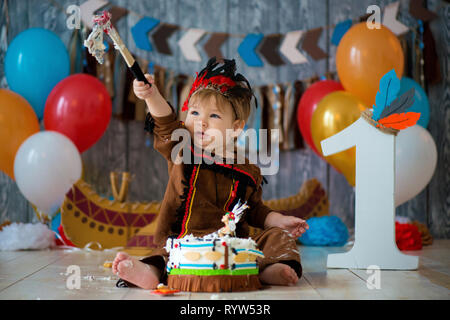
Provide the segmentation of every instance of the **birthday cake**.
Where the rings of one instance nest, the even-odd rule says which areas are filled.
[[[217,233],[203,237],[196,237],[190,235],[180,239],[174,239],[170,238],[167,240],[166,249],[169,253],[169,259],[167,264],[168,280],[168,287],[184,291],[204,291],[209,292],[232,291],[246,291],[259,289],[261,285],[258,278],[258,267],[256,257],[263,257],[263,253],[256,249],[256,243],[250,238],[246,239],[227,236],[223,237],[219,237]]]
[[[189,235],[179,239],[168,238],[165,249],[170,254],[167,265],[168,281],[168,287],[183,291],[204,292],[228,292],[249,291],[261,288],[261,284],[258,276],[259,272],[257,258],[264,257],[263,253],[257,249],[257,243],[250,238],[238,238],[234,236],[235,225],[238,221],[241,213],[248,206],[244,205],[236,205],[232,212],[227,212],[222,220],[225,224],[225,227],[213,233],[200,237]]]

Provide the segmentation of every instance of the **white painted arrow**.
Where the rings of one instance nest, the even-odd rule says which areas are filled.
[[[300,64],[308,62],[307,58],[296,48],[300,40],[303,35],[304,31],[299,30],[297,31],[292,31],[287,33],[280,47],[280,52],[293,64]]]
[[[103,0],[89,0],[80,5],[81,18],[83,22],[88,28],[92,29],[93,27],[93,23],[92,19],[93,19],[94,12],[98,10],[104,6],[108,4],[108,2]]]
[[[185,58],[190,61],[194,61],[201,62],[201,57],[195,45],[203,36],[207,31],[200,29],[189,29],[185,34],[178,42],[178,44]]]
[[[394,34],[398,36],[401,35],[409,30],[409,28],[397,20],[397,15],[399,7],[399,1],[397,1],[386,6],[384,10],[383,21],[383,25],[384,25],[390,29]]]

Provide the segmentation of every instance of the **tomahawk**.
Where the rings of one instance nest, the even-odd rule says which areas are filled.
[[[103,33],[108,34],[114,44],[115,49],[118,49],[136,79],[152,86],[145,77],[138,63],[133,57],[123,42],[115,28],[111,23],[111,14],[107,11],[103,11],[102,13],[93,17],[94,26],[92,31],[88,37],[84,42],[84,46],[88,48],[89,53],[93,55],[101,65],[104,61],[105,47],[103,39]]]

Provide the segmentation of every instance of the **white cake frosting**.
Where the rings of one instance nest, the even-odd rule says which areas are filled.
[[[204,275],[220,273],[221,274],[238,274],[255,273],[258,269],[256,257],[264,257],[262,252],[258,250],[256,242],[250,238],[239,238],[227,236],[220,237],[216,232],[202,237],[196,237],[191,234],[180,239],[169,238],[166,243],[165,251],[169,252],[169,259],[167,265],[167,269],[168,273],[197,274],[199,272]],[[198,270],[205,270],[201,272]]]

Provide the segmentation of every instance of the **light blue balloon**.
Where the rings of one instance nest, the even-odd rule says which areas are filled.
[[[411,112],[416,112],[421,113],[420,119],[418,120],[417,124],[423,127],[423,128],[427,128],[429,121],[430,113],[429,102],[426,94],[422,87],[418,83],[412,79],[406,77],[402,77],[400,85],[400,90],[397,96],[399,96],[408,91],[409,89],[414,88],[415,90],[414,100],[414,104],[406,111]]]
[[[11,90],[23,96],[30,104],[33,108],[38,118],[42,119],[44,111],[46,99],[55,85],[70,74],[70,64],[69,55],[64,44],[57,35],[50,31],[42,28],[31,28],[22,32],[15,37],[9,46],[5,58],[5,73],[8,84]]]

